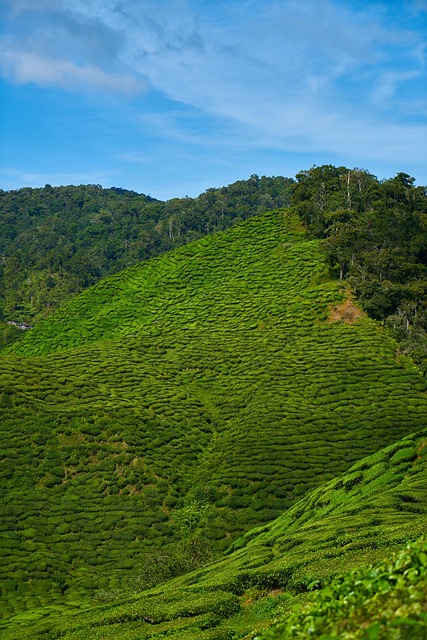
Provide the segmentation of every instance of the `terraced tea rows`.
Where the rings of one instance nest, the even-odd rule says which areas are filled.
[[[427,411],[426,383],[412,363],[396,355],[396,346],[375,323],[362,317],[356,323],[330,322],[331,309],[346,299],[347,293],[328,277],[317,243],[306,239],[297,222],[282,212],[272,212],[106,279],[73,300],[50,319],[37,326],[3,355],[0,363],[1,477],[3,567],[1,572],[3,613],[10,617],[25,608],[83,602],[88,593],[121,591],[132,580],[150,584],[149,565],[164,562],[165,552],[171,559],[164,576],[186,569],[224,548],[252,527],[272,520],[310,489],[346,470],[353,462],[410,432],[424,428]],[[195,559],[188,542],[201,551]]]
[[[314,491],[301,500],[275,521],[251,531],[234,543],[225,557],[197,571],[141,593],[112,593],[110,602],[87,604],[72,603],[58,615],[58,611],[50,607],[39,608],[31,614],[19,615],[0,628],[4,640],[62,637],[66,640],[80,640],[84,638],[132,640],[164,637],[189,640],[218,640],[254,637],[274,619],[286,618],[291,609],[304,601],[309,592],[327,585],[332,577],[387,557],[392,549],[396,549],[426,533],[427,495],[425,489],[427,478],[427,430],[423,430],[357,463],[346,473]],[[414,593],[416,607],[423,596]],[[345,603],[341,602],[340,606],[345,617]],[[279,632],[273,637],[288,638]]]
[[[81,294],[46,321],[39,324],[11,349],[23,355],[38,355],[98,341],[129,336],[143,328],[145,336],[167,331],[179,340],[181,331],[218,331],[222,334],[232,331],[251,331],[260,325],[264,327],[289,326],[297,329],[298,324],[307,331],[311,321],[326,317],[326,305],[339,299],[338,286],[327,278],[325,264],[321,261],[317,241],[307,242],[298,226],[298,222],[282,212],[272,212],[261,217],[253,218],[227,232],[208,237],[105,279]]]

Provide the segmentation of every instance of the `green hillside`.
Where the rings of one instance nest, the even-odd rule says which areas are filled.
[[[312,236],[322,239],[322,246],[332,273],[350,285],[360,305],[370,317],[381,321],[388,331],[398,342],[400,351],[411,356],[426,376],[427,367],[427,187],[415,185],[415,179],[402,171],[391,179],[379,181],[365,170],[323,165],[297,174],[292,197],[292,206]]]
[[[344,575],[336,578],[319,592],[315,592],[301,607],[297,606],[280,623],[275,625],[262,636],[262,640],[282,640],[314,638],[345,638],[349,640],[424,640],[427,634],[427,609],[426,605],[427,587],[427,544],[424,539],[414,543],[410,543],[398,552],[373,565],[359,567]]]
[[[254,527],[272,521],[308,491],[346,471],[357,460],[425,426],[427,411],[427,384],[414,364],[397,353],[396,344],[375,321],[364,318],[341,283],[331,280],[317,240],[309,240],[296,219],[280,209],[251,219],[234,227],[128,269],[89,288],[1,353],[0,366],[2,557],[2,610],[5,618],[46,606],[73,608],[101,594],[115,594],[136,586],[140,589],[197,567]]]
[[[423,430],[357,463],[348,472],[317,489],[298,502],[274,522],[254,530],[237,540],[225,556],[199,570],[144,592],[137,591],[104,593],[91,603],[70,602],[68,608],[46,607],[16,617],[2,627],[3,640],[43,638],[130,640],[168,637],[183,640],[227,640],[256,637],[275,620],[285,619],[285,623],[261,637],[279,639],[313,637],[324,638],[317,622],[342,623],[367,613],[363,606],[371,606],[369,626],[385,627],[386,635],[355,635],[330,637],[396,638],[422,638],[426,627],[425,605],[427,593],[427,543],[415,544],[392,560],[389,554],[426,533],[427,497],[427,430]],[[399,615],[404,634],[393,634],[393,628],[399,628]],[[317,616],[313,608],[317,604],[323,605]],[[330,581],[336,576],[344,576],[329,587]],[[377,563],[373,569],[362,568],[369,563]],[[353,599],[346,590],[353,584]],[[404,632],[410,623],[413,635]],[[331,600],[331,592],[337,598],[336,606]],[[384,605],[384,609],[375,608],[375,603]],[[388,610],[393,597],[398,598]]]
[[[1,346],[2,320],[34,322],[46,316],[79,292],[110,274],[213,232],[226,229],[236,222],[266,210],[289,205],[293,180],[281,177],[253,176],[218,189],[209,189],[196,198],[176,198],[163,202],[135,192],[118,188],[103,189],[100,185],[88,185],[53,187],[49,185],[36,189],[26,188],[6,192],[0,189],[0,339]]]

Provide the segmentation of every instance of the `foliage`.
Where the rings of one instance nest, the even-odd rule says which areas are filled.
[[[353,637],[352,635],[328,635],[330,629],[348,632],[370,629],[370,635],[354,637],[373,638],[409,638],[408,625],[412,624],[415,640],[422,637],[418,632],[425,629],[426,568],[425,560],[426,544],[414,542],[424,534],[427,511],[427,429],[400,441],[357,463],[345,473],[311,492],[276,520],[248,533],[232,546],[228,554],[197,570],[151,589],[138,592],[138,584],[100,590],[90,602],[76,596],[49,606],[40,596],[33,596],[31,611],[17,614],[0,627],[3,640],[34,640],[41,638],[132,640],[167,637],[190,640],[217,640],[259,637],[275,620],[292,621],[292,637],[307,637],[307,625],[315,629],[314,637]],[[275,638],[283,638],[283,625],[267,632]],[[408,547],[396,556],[390,554],[403,546]]]
[[[223,230],[240,220],[269,209],[289,204],[292,179],[255,176],[219,189],[210,189],[196,198],[178,198],[163,202],[144,195],[122,189],[103,189],[98,185],[55,187],[48,185],[41,189],[24,188],[16,191],[0,192],[0,309],[8,319],[28,322],[48,315],[61,304],[107,275],[218,230]]]
[[[328,639],[339,638],[367,640],[423,640],[427,634],[427,544],[424,540],[410,544],[386,561],[370,566],[357,569],[348,574],[335,579],[330,585],[319,592],[298,612],[287,617],[286,621],[263,635],[262,640],[274,640],[317,638]]]
[[[313,236],[323,238],[323,248],[331,268],[338,270],[340,279],[346,278],[366,312],[373,318],[382,320],[399,343],[402,353],[410,354],[425,372],[427,368],[427,196],[426,187],[417,187],[413,178],[401,172],[391,179],[380,182],[366,171],[325,165],[298,174],[292,198],[293,206]]]
[[[198,566],[236,542],[245,565],[240,578],[225,568],[224,584],[240,591],[255,585],[264,590],[289,580],[289,566],[267,565],[290,544],[289,531],[278,547],[257,547],[253,558],[246,556],[249,539],[242,537],[256,525],[262,528],[315,487],[345,472],[354,462],[405,435],[423,428],[427,409],[426,384],[414,364],[396,354],[396,345],[375,322],[363,317],[349,324],[336,310],[349,301],[339,282],[329,278],[318,240],[308,240],[298,220],[282,210],[252,218],[239,225],[110,276],[82,293],[3,351],[0,364],[0,416],[2,543],[2,614],[8,619],[44,607],[75,608],[100,593],[105,600],[138,584],[147,586]],[[418,455],[413,445],[406,443],[401,458],[379,458],[368,479],[375,483],[399,482]],[[318,533],[301,528],[303,521],[297,524],[307,542],[295,534],[288,558],[300,566],[308,556]],[[350,506],[352,491],[364,486],[356,470],[334,494],[329,508]],[[401,501],[406,513],[421,506]],[[346,529],[353,527],[354,515],[346,515]],[[391,522],[396,522],[393,493]],[[332,525],[326,536],[337,539]],[[296,581],[305,582],[291,566]]]
[[[197,198],[177,198],[164,202],[123,189],[103,189],[97,185],[61,187],[0,192],[0,251],[2,258],[0,269],[0,315],[10,320],[33,322],[44,317],[73,296],[105,276],[206,235],[225,229],[238,222],[268,209],[289,205],[292,191],[292,206],[313,237],[324,239],[323,247],[333,274],[347,280],[365,311],[373,318],[381,320],[400,345],[401,353],[410,355],[425,373],[427,369],[427,196],[425,187],[417,187],[413,178],[402,171],[390,180],[380,181],[366,170],[325,165],[297,173],[296,181],[287,178],[256,176],[219,189],[209,189]]]
[[[13,342],[23,336],[22,335],[21,330],[12,325],[6,324],[8,323],[0,321],[0,350]]]

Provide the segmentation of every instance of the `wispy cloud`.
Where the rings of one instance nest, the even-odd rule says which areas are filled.
[[[99,89],[110,92],[118,92],[130,96],[134,95],[145,89],[144,82],[134,77],[108,73],[94,65],[79,66],[70,60],[48,58],[29,52],[0,49],[0,68],[5,77],[17,83],[27,83],[32,82],[42,86],[56,86],[68,90],[72,90],[84,88]]]
[[[42,185],[49,184],[57,186],[64,185],[89,184],[104,184],[111,181],[112,173],[107,171],[98,171],[90,172],[86,171],[76,172],[40,172],[28,170],[28,171],[11,167],[0,168],[0,178],[5,189],[9,189],[24,187],[38,187]]]
[[[380,0],[370,3],[347,0],[220,0],[214,3],[208,0],[62,0],[3,0],[9,9],[2,41],[1,74],[16,83],[32,83],[75,91],[100,90],[134,98],[144,87],[165,97],[161,112],[155,112],[141,99],[137,106],[139,117],[132,116],[134,126],[140,131],[148,127],[160,137],[184,144],[230,144],[239,138],[252,147],[300,151],[345,152],[347,156],[388,159],[391,153],[421,161],[427,144],[425,116],[427,73],[425,62],[425,31],[420,24],[427,8],[425,0]],[[210,130],[204,133],[200,124],[203,117]]]
[[[374,101],[380,104],[384,104],[388,100],[395,97],[396,93],[403,82],[421,77],[421,72],[413,70],[414,71],[396,72],[391,71],[383,74],[374,90],[373,95]]]
[[[34,83],[40,86],[54,86],[67,90],[99,90],[116,93],[121,93],[128,98],[146,89],[146,81],[133,69],[127,69],[119,54],[126,35],[115,28],[111,28],[100,19],[96,12],[85,16],[72,8],[72,3],[48,0],[5,0],[10,10],[5,23],[7,27],[0,39],[0,52],[1,56],[0,71],[3,77],[14,82],[23,84]]]

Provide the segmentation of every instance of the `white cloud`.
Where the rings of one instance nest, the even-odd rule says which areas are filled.
[[[54,173],[50,172],[36,172],[29,170],[23,170],[12,167],[0,168],[0,177],[2,181],[2,188],[6,190],[24,187],[32,187],[36,188],[48,184],[55,186],[83,184],[104,184],[110,180],[112,176],[112,171],[91,171]]]
[[[36,54],[23,51],[3,50],[1,54],[0,67],[4,76],[14,82],[23,84],[32,82],[42,86],[56,86],[68,90],[78,89],[83,86],[110,92],[118,92],[130,96],[134,95],[145,89],[144,83],[136,78],[129,76],[122,76],[114,74],[109,74],[94,65],[79,66],[68,60],[47,58]]]
[[[235,131],[227,140],[244,139],[249,145],[291,151],[342,150],[367,157],[387,157],[392,153],[421,157],[426,140],[426,129],[420,123],[424,111],[418,113],[418,124],[402,121],[401,114],[426,103],[419,94],[412,99],[400,92],[416,78],[421,86],[425,80],[425,34],[389,18],[388,2],[357,3],[341,0],[219,0],[215,3],[199,0],[60,0],[13,0],[9,4],[20,12],[19,20],[10,19],[1,68],[4,76],[17,82],[29,82],[71,90],[96,88],[132,96],[143,89],[144,80],[169,99],[186,106],[192,118],[195,112],[209,117],[211,123],[224,122],[218,138],[227,145],[226,127]],[[171,104],[169,114],[146,113],[141,103],[141,119],[161,135],[182,143],[199,141],[204,145],[209,137],[200,134],[198,121],[193,127],[174,113],[175,105]],[[425,8],[425,0],[417,0],[414,4],[420,11]]]

